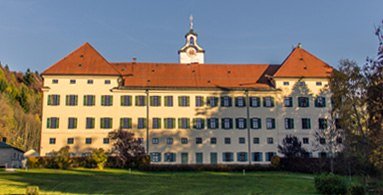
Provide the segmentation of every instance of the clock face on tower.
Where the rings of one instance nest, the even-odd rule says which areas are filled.
[[[189,48],[187,51],[187,55],[190,56],[195,56],[196,54],[196,50],[193,48]]]

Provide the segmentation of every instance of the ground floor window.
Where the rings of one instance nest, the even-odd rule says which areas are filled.
[[[196,164],[203,164],[203,153],[199,152],[197,153],[196,154]]]
[[[157,152],[152,152],[151,154],[150,152],[150,156],[151,162],[161,162],[161,153]]]
[[[247,153],[245,152],[238,152],[237,155],[237,161],[240,162],[246,162],[248,160],[247,155]]]
[[[167,162],[175,162],[176,160],[176,154],[174,153],[165,153],[164,156],[164,161]]]
[[[276,153],[274,152],[267,152],[266,155],[266,161],[271,161],[272,157],[276,156]]]
[[[258,162],[262,162],[263,160],[263,153],[261,152],[254,152],[252,153],[253,159],[253,161]]]
[[[222,158],[223,156],[223,161],[226,162],[232,162],[233,160],[233,153],[231,152],[224,152]]]

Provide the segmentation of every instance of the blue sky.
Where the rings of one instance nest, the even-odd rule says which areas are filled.
[[[322,0],[318,1],[298,0],[240,0],[236,1],[190,0],[138,1],[120,0],[68,0],[62,1],[40,0],[0,0],[0,60],[2,64],[8,64],[12,70],[25,70],[29,68],[40,72],[86,42],[90,43],[107,59],[113,62],[130,61],[135,56],[139,62],[178,62],[177,50],[184,44],[184,36],[189,27],[188,15],[193,14],[195,31],[199,34],[199,44],[206,50],[205,59],[207,63],[281,63],[287,56],[294,45],[301,41],[303,47],[331,65],[336,66],[340,59],[349,58],[362,64],[367,56],[375,56],[378,43],[374,34],[374,26],[383,20],[383,0]]]

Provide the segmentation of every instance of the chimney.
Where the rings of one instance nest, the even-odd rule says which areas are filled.
[[[133,64],[135,64],[137,60],[136,56],[135,58],[134,56],[132,59]]]
[[[6,137],[2,137],[2,142],[5,143],[6,143],[7,139]]]

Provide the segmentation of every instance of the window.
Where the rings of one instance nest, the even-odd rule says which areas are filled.
[[[341,129],[342,127],[341,126],[341,122],[339,118],[336,118],[335,121],[335,125],[336,129]]]
[[[132,127],[132,119],[130,118],[120,118],[120,128],[125,129],[131,129]]]
[[[204,129],[205,125],[205,120],[202,118],[194,118],[193,121],[193,128],[196,129]]]
[[[247,156],[247,152],[238,152],[237,155],[237,161],[240,162],[246,162],[248,160]]]
[[[215,107],[218,106],[218,97],[210,96],[208,97],[207,98],[207,105],[211,107]]]
[[[252,129],[260,129],[262,125],[261,124],[261,119],[259,118],[251,118],[250,121],[251,119],[250,124]]]
[[[245,97],[241,96],[237,97],[235,99],[235,106],[238,107],[245,107],[246,106],[246,102]]]
[[[239,137],[239,144],[245,144],[245,142],[246,142],[244,137]]]
[[[104,106],[112,106],[113,102],[113,96],[109,95],[102,95],[101,98],[101,105]]]
[[[122,96],[121,97],[121,106],[131,106],[132,104],[132,96],[128,95],[124,95]]]
[[[253,144],[259,144],[260,142],[260,141],[259,137],[254,137],[253,140]]]
[[[95,127],[95,118],[91,117],[87,117],[86,120],[86,129],[94,129]]]
[[[111,80],[106,80],[105,79],[104,84],[111,84]]]
[[[236,121],[236,128],[239,129],[245,129],[247,126],[247,122],[245,118],[237,118]]]
[[[260,107],[260,100],[261,102],[260,97],[250,97],[250,106],[253,107]]]
[[[269,129],[275,129],[275,119],[273,118],[266,118],[266,128]]]
[[[95,104],[95,96],[93,95],[84,95],[84,106],[94,106]]]
[[[253,161],[258,162],[264,161],[263,160],[263,153],[261,152],[255,152],[251,153],[253,154]]]
[[[327,119],[323,118],[319,118],[318,121],[319,125],[319,129],[326,129],[327,127]]]
[[[274,98],[269,96],[265,97],[263,97],[263,106],[266,107],[274,107]]]
[[[326,139],[324,138],[319,138],[320,145],[321,144],[326,144]]]
[[[164,125],[165,129],[174,129],[175,127],[175,119],[173,118],[165,118],[164,121]]]
[[[178,102],[180,107],[186,107],[190,106],[190,97],[188,96],[179,96],[178,98]]]
[[[76,80],[72,79],[70,80],[70,84],[76,84]]]
[[[289,82],[288,81],[284,81],[283,84],[285,86],[289,86]]]
[[[285,97],[284,100],[284,106],[287,107],[293,107],[293,98],[291,97]]]
[[[175,162],[176,160],[176,154],[174,153],[165,153],[164,156],[164,161],[167,162]]]
[[[224,152],[222,156],[223,157],[223,161],[226,162],[232,162],[233,160],[233,153],[231,152]]]
[[[165,96],[164,99],[164,103],[165,107],[173,107],[173,96]]]
[[[294,119],[292,118],[285,118],[285,129],[294,129]]]
[[[150,152],[150,156],[151,162],[161,162],[161,153],[157,152],[152,152],[151,154]]]
[[[232,119],[230,118],[222,118],[222,128],[225,129],[232,129],[233,128]]]
[[[188,138],[181,138],[181,144],[188,144]]]
[[[74,143],[74,138],[67,138],[67,144],[70,145]]]
[[[178,127],[182,129],[190,129],[190,119],[188,118],[179,118],[178,121]]]
[[[108,138],[103,138],[103,144],[109,144],[110,143],[110,139]]]
[[[91,144],[92,142],[92,138],[85,138],[85,143],[87,144]]]
[[[152,128],[155,129],[160,129],[161,127],[161,118],[152,118]]]
[[[195,99],[195,105],[196,107],[200,107],[204,106],[204,97],[200,96],[196,96]]]
[[[309,144],[309,138],[308,137],[304,137],[303,140],[303,144]]]
[[[304,81],[299,81],[298,84],[300,86],[305,86],[306,85]]]
[[[87,84],[93,84],[95,82],[93,80],[89,79],[88,81],[87,79]]]
[[[100,119],[100,125],[101,129],[111,129],[112,127],[112,118],[108,117],[104,117]]]
[[[139,129],[145,129],[147,127],[147,123],[146,118],[138,118],[137,127]]]
[[[336,143],[341,144],[343,143],[343,139],[341,137],[337,137],[336,139]]]
[[[51,117],[47,119],[47,128],[54,129],[60,128],[59,127],[59,118],[57,117]]]
[[[48,105],[53,106],[58,106],[60,103],[60,95],[48,95]]]
[[[201,137],[197,137],[196,140],[196,144],[202,144],[202,138]]]
[[[196,164],[203,164],[203,153],[199,152],[197,153],[196,154]]]
[[[316,97],[315,102],[315,107],[326,107],[326,98],[321,96],[317,96],[319,97]]]
[[[211,119],[207,119],[207,124],[209,129],[217,129],[218,127],[218,118],[209,118]]]
[[[211,139],[210,137],[210,144],[216,144],[217,142],[217,138],[216,137],[212,137]]]
[[[76,129],[77,127],[77,118],[71,117],[69,117],[68,120],[68,129]]]
[[[53,79],[52,82],[52,84],[58,84],[59,80],[58,82],[58,79]]]
[[[146,106],[146,96],[135,96],[135,105],[138,106]]]
[[[76,95],[66,95],[66,105],[69,106],[77,106],[78,104],[78,96]]]
[[[232,105],[232,98],[228,96],[225,96],[221,97],[221,106],[224,107],[231,107]]]
[[[150,106],[157,107],[161,106],[161,96],[150,96]]]
[[[267,140],[268,145],[269,144],[273,144],[274,142],[273,143],[273,138],[272,137],[268,137]]]
[[[322,82],[316,82],[316,86],[322,86]]]
[[[224,139],[224,143],[227,144],[231,144],[231,138],[229,137],[225,137]]]
[[[325,152],[319,152],[318,155],[319,158],[326,158],[327,157],[327,153]]]
[[[173,138],[168,138],[167,137],[166,142],[168,145],[172,145],[173,143]]]
[[[276,156],[276,153],[274,152],[267,152],[266,155],[266,161],[271,161],[272,157]]]
[[[56,138],[49,138],[49,144],[53,144],[52,145],[56,143]]]
[[[159,144],[159,138],[152,138],[152,144]]]
[[[143,144],[144,142],[144,138],[140,137],[142,138],[137,138],[137,140],[139,144]]]
[[[309,107],[309,98],[307,97],[298,97],[298,106],[301,107]]]
[[[311,122],[310,118],[302,118],[302,129],[311,129]]]
[[[218,154],[215,152],[211,152],[210,155],[210,164],[217,164],[218,158]]]

